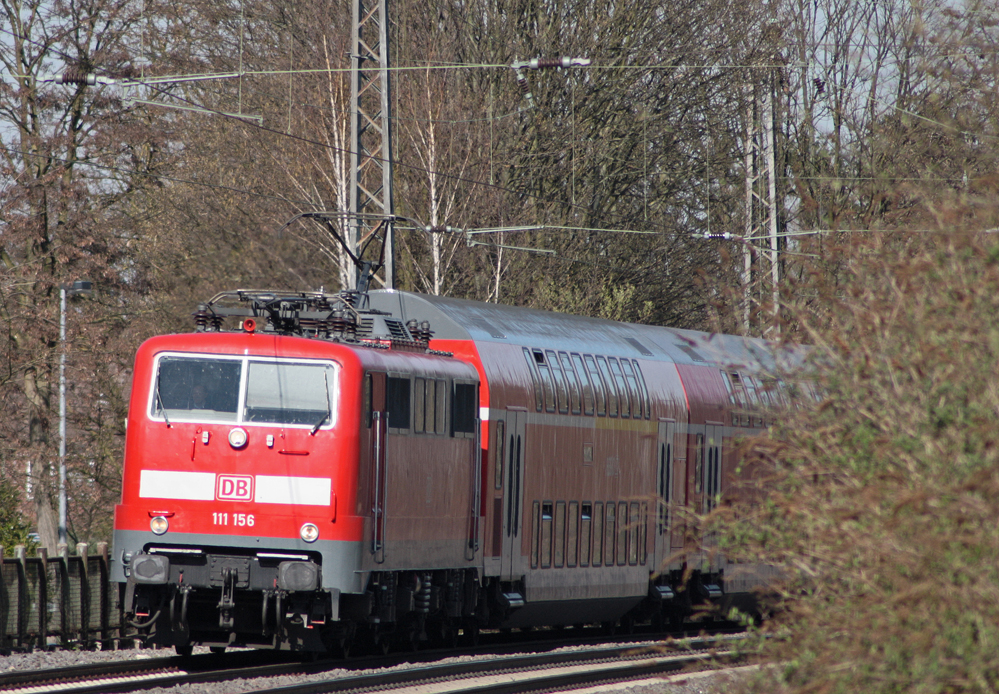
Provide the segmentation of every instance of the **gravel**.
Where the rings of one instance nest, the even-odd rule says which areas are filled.
[[[56,650],[12,654],[0,657],[0,672],[58,668],[101,662],[168,657],[174,655],[173,649],[130,649],[125,650],[91,651]],[[732,675],[725,672],[673,675],[662,679],[635,684],[605,685],[586,689],[576,690],[574,694],[717,694],[731,690],[731,677],[737,677],[742,668],[737,668]],[[241,694],[259,689],[361,674],[366,671],[359,669],[339,668],[313,675],[294,675],[246,680],[233,680],[216,684],[208,683],[142,690],[150,694]],[[423,667],[427,663],[400,663],[397,668]],[[472,660],[471,655],[440,660],[446,662]],[[209,649],[197,647],[195,653],[207,653]],[[504,656],[489,656],[496,659]]]

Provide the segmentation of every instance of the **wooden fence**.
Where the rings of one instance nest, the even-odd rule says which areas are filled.
[[[115,648],[124,635],[125,625],[119,604],[117,584],[110,583],[107,543],[98,543],[93,554],[87,544],[80,543],[75,555],[70,555],[66,546],[60,545],[57,556],[49,557],[45,548],[37,549],[36,556],[28,557],[23,546],[15,547],[13,556],[6,556],[0,547],[0,570],[2,577],[0,588],[0,652],[38,648],[64,647],[93,648],[99,644],[102,648]]]

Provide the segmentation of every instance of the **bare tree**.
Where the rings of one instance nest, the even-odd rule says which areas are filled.
[[[119,92],[110,87],[88,86],[82,76],[99,70],[106,77],[132,76],[139,16],[133,3],[122,0],[46,3],[12,1],[2,4],[5,33],[0,45],[4,76],[0,86],[0,199],[4,212],[0,226],[0,260],[5,268],[0,283],[0,309],[5,327],[0,382],[0,435],[3,465],[29,475],[38,527],[44,546],[55,547],[55,504],[58,439],[57,435],[59,328],[59,285],[65,281],[87,277],[112,296],[132,280],[130,236],[116,225],[117,207],[139,187],[145,186],[161,160],[165,142],[147,123],[123,110]],[[72,382],[69,390],[71,421],[68,461],[73,472],[81,467],[100,471],[85,476],[113,490],[123,417],[120,352],[87,356],[87,344],[95,350],[107,349],[114,321],[93,323],[93,312],[86,308],[72,316],[68,343],[75,348],[70,374],[96,373],[96,378]],[[107,495],[73,487],[80,476],[71,474],[70,483],[75,501],[85,504],[96,499],[107,508]],[[85,406],[96,398],[102,405],[100,414]],[[44,80],[53,74],[65,76],[61,83]],[[91,446],[98,439],[104,442],[100,452]],[[82,527],[78,536],[86,536],[90,529]]]

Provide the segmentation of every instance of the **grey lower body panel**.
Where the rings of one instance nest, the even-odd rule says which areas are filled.
[[[322,589],[344,593],[363,593],[365,588],[361,567],[363,542],[324,540],[308,543],[295,539],[260,537],[256,538],[199,534],[171,533],[167,536],[156,536],[152,532],[115,530],[114,534],[111,562],[111,580],[123,583],[127,580],[123,556],[127,553],[133,556],[139,553],[156,553],[156,548],[161,548],[166,555],[184,556],[183,550],[200,549],[205,555],[239,553],[247,556],[272,555],[306,556],[317,559],[322,569]]]
[[[545,625],[568,625],[610,622],[615,622],[623,617],[644,599],[639,597],[529,602],[512,612],[497,626],[504,628],[531,627]]]

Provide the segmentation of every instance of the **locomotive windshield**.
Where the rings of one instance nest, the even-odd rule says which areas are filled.
[[[332,394],[336,375],[335,367],[328,362],[286,361],[245,358],[164,355],[159,358],[150,406],[150,415],[170,421],[213,421],[302,425],[316,429],[333,424]]]

